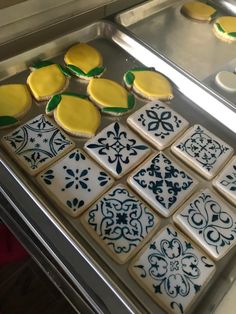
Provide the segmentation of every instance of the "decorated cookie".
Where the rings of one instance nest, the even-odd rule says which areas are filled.
[[[185,15],[187,17],[195,20],[209,22],[216,17],[217,13],[217,11],[211,6],[205,3],[197,1],[191,1],[184,4],[181,9],[181,13]]]
[[[187,121],[168,106],[161,102],[155,101],[157,102],[152,102],[144,106],[139,110],[134,113],[127,119],[127,123],[135,130],[145,139],[154,145],[160,150],[162,150],[169,146],[189,125]]]
[[[191,201],[187,201],[183,208],[174,216],[174,220],[181,228],[192,239],[209,254],[213,258],[217,260],[223,257],[236,243],[236,213],[229,209],[227,205],[221,201],[217,195],[208,189],[206,189],[195,195]]]
[[[82,216],[82,223],[89,232],[101,245],[114,260],[119,263],[125,263],[148,239],[153,233],[159,223],[159,220],[155,214],[145,205],[128,189],[123,185],[120,184],[114,187],[108,192]]]
[[[96,136],[85,144],[85,149],[89,154],[115,177],[118,178],[124,175],[142,161],[148,156],[150,152],[150,148],[137,136],[128,128],[117,122],[110,125],[104,129]]]
[[[90,98],[101,110],[103,112],[107,113],[111,115],[121,115],[128,112],[128,111],[133,109],[135,103],[134,96],[128,93],[124,87],[114,81],[107,79],[99,79],[93,78],[89,83],[87,88],[87,92]]]
[[[236,92],[236,73],[234,73],[227,71],[221,71],[216,75],[215,80],[216,84],[221,88],[227,91],[228,92]]]
[[[100,124],[101,116],[99,110],[88,100],[87,96],[74,93],[61,93],[53,96],[49,101],[46,107],[46,114],[54,114],[55,121],[57,122],[59,126],[69,133],[75,136],[88,137],[94,136]]]
[[[48,100],[52,96],[58,93],[62,92],[68,87],[69,81],[70,76],[68,70],[64,68],[59,64],[55,64],[49,61],[41,61],[29,67],[32,71],[30,75],[28,76],[27,81],[28,86],[29,86],[34,97],[37,101],[41,101]]]
[[[234,16],[221,16],[223,17],[219,17],[215,22],[213,26],[213,31],[216,36],[217,37],[222,40],[228,42],[235,42],[236,40],[236,17]]]
[[[209,131],[200,125],[196,125],[191,128],[174,144],[173,144],[171,149],[176,156],[180,158],[205,178],[209,180],[213,178],[230,158],[233,154],[233,148],[214,135]]]
[[[168,313],[188,313],[188,310],[196,300],[212,277],[215,271],[215,264],[196,247],[192,244],[190,240],[183,235],[171,225],[169,225],[163,229],[144,247],[138,255],[131,263],[129,267],[129,271],[132,276],[138,283],[154,300],[165,308]]]
[[[103,73],[105,69],[103,66],[103,59],[100,53],[93,47],[85,43],[79,43],[74,45],[67,51],[65,55],[64,60],[69,70],[75,75],[80,78],[85,80],[89,80],[94,77],[100,77]]]
[[[168,217],[193,193],[198,183],[197,181],[178,165],[161,152],[153,155],[145,162],[135,170],[133,174],[128,178],[128,182],[135,191],[153,208],[163,216]]]
[[[112,185],[113,180],[104,170],[99,167],[79,149],[75,149],[45,171],[39,175],[37,179],[45,191],[53,201],[55,201],[58,206],[68,214],[74,217],[78,216],[85,209],[89,206],[103,193]]]
[[[227,165],[223,170],[215,179],[213,182],[213,184],[218,191],[231,202],[235,205],[236,205],[236,156],[234,156],[234,157]]]
[[[137,94],[147,99],[152,100],[169,100],[173,98],[172,86],[165,76],[161,74],[150,68],[136,68],[126,72],[124,75],[124,82],[127,88],[134,91]]]
[[[0,85],[0,128],[3,128],[11,126],[17,123],[19,119],[23,117],[27,113],[31,107],[32,101],[31,96],[28,90],[26,85],[20,84],[8,84],[6,85]]]
[[[47,116],[39,115],[2,138],[2,143],[13,158],[30,174],[34,175],[41,171],[53,162],[65,154],[74,147],[74,143],[58,128],[54,124]]]

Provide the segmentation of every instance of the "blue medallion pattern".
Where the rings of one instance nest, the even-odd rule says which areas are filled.
[[[127,259],[130,254],[142,241],[155,226],[157,219],[155,215],[142,203],[123,185],[118,185],[101,198],[86,214],[86,221],[91,228],[95,231],[97,235],[110,249],[115,257],[123,261]]]
[[[165,303],[168,308],[176,310],[176,313],[183,313],[189,304],[196,296],[201,289],[208,277],[214,269],[214,264],[193,247],[191,243],[185,240],[172,226],[168,226],[153,240],[150,243],[145,251],[140,254],[132,266],[132,273],[139,277],[139,282],[151,292],[158,299]]]
[[[105,167],[109,170],[112,171],[115,176],[120,176],[137,162],[140,158],[142,159],[149,151],[149,147],[140,140],[129,130],[118,122],[116,122],[104,129],[104,130],[94,138],[88,142],[85,146],[89,154],[90,154],[100,162]]]
[[[227,187],[228,190],[233,193],[236,193],[236,165],[232,165],[231,173],[229,173],[226,175],[225,175],[224,179],[221,180],[220,183],[222,186]]]
[[[191,229],[197,236],[198,242],[201,244],[203,240],[206,244],[209,250],[213,250],[215,254],[219,255],[222,250],[226,250],[228,246],[232,245],[233,242],[236,241],[236,216],[233,217],[233,213],[227,210],[227,206],[219,201],[209,190],[205,190],[199,195],[181,212],[180,217],[184,227],[187,222]]]
[[[4,141],[8,143],[14,153],[15,154],[21,157],[21,158],[30,170],[37,170],[43,165],[48,162],[53,158],[61,154],[66,150],[73,144],[68,137],[57,128],[45,115],[40,115],[35,118],[24,125],[18,128],[10,134],[4,137]]]
[[[140,191],[140,187],[143,194],[143,197],[145,197],[149,194],[153,198],[157,205],[161,205],[167,213],[168,213],[173,206],[178,202],[179,198],[186,194],[190,193],[194,184],[194,180],[185,172],[178,166],[176,165],[162,153],[159,153],[152,159],[148,162],[136,173],[132,176],[132,180],[134,183],[134,187]]]

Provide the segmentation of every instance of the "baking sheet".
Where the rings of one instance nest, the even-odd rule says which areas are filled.
[[[206,103],[210,102],[218,104],[218,99],[212,94],[207,92],[205,88],[179,71],[165,60],[143,46],[137,41],[118,29],[114,24],[107,22],[97,22],[83,29],[59,38],[54,41],[26,52],[11,59],[5,61],[0,64],[0,77],[1,83],[24,83],[29,73],[28,66],[38,59],[52,59],[56,62],[63,63],[63,56],[67,48],[78,41],[89,42],[102,53],[107,70],[103,76],[121,83],[124,72],[133,67],[142,65],[153,66],[160,70],[171,79],[174,87],[174,98],[169,105],[185,117],[191,124],[200,123],[236,149],[235,138],[235,133],[221,124],[195,102],[200,99]],[[78,249],[82,246],[86,254],[87,261],[95,267],[102,277],[106,274],[111,287],[127,305],[131,312],[138,313],[165,313],[162,309],[137,285],[127,272],[127,264],[123,265],[116,264],[89,235],[82,226],[79,219],[72,218],[61,212],[41,191],[37,186],[34,179],[26,175],[5,152],[1,150],[0,157],[3,163],[10,169],[21,185],[25,187],[25,191],[37,202],[39,209],[45,211],[52,221],[56,221],[60,223],[63,232],[77,245]],[[232,260],[233,251],[217,264],[217,270],[216,275],[210,283],[211,289],[203,296],[207,301],[201,310],[202,313],[209,313],[208,309],[209,303],[213,309],[219,300],[209,296],[209,291],[215,291],[222,295],[227,289],[227,285],[213,285],[214,281],[218,282],[222,277],[221,273]],[[34,104],[32,109],[25,117],[22,122],[23,123],[45,110],[45,104]],[[86,85],[72,78],[68,90],[81,93],[86,92]],[[127,116],[115,117],[104,116],[100,130],[116,119],[125,123]],[[211,185],[188,168],[188,172],[198,179],[202,187]],[[147,102],[136,98],[136,110]],[[72,138],[79,147],[83,147],[85,140]],[[176,159],[167,148],[164,152],[174,160]],[[172,219],[162,219],[161,227],[167,224]],[[0,130],[0,137],[8,133],[10,129]],[[188,97],[189,86],[195,87],[191,90],[191,101]],[[221,110],[233,112],[226,105]],[[115,182],[126,182],[127,176]],[[196,302],[196,313],[198,313],[198,306]],[[200,305],[201,298],[197,301]]]

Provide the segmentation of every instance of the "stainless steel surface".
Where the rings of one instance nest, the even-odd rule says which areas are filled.
[[[233,61],[236,67],[236,44],[228,44],[219,40],[212,32],[212,23],[202,23],[188,19],[180,13],[180,8],[187,1],[171,0],[153,0],[130,9],[117,15],[116,21],[130,30],[134,34],[157,51],[168,58],[198,79],[202,81],[211,74],[215,73],[218,69]],[[208,1],[216,6],[219,5],[219,15],[233,13],[229,9],[229,1]],[[236,5],[235,1],[231,1],[231,6],[236,12]]]
[[[5,179],[1,181],[2,189],[16,205],[17,210],[28,223],[39,238],[46,243],[49,251],[53,251],[54,256],[76,285],[81,277],[87,284],[98,299],[103,301],[105,305],[99,310],[115,313],[164,313],[158,305],[154,303],[132,279],[127,272],[127,264],[119,265],[109,258],[105,253],[83,228],[79,219],[73,219],[57,209],[39,189],[34,179],[26,175],[5,152],[1,150],[0,155],[1,160],[0,175]],[[232,117],[236,114],[232,107],[202,85],[167,60],[117,28],[114,24],[105,21],[96,23],[57,39],[0,63],[0,77],[1,83],[20,82],[25,82],[29,73],[28,66],[38,58],[52,58],[57,62],[62,62],[65,50],[71,45],[79,41],[91,42],[93,46],[98,48],[102,53],[106,67],[105,77],[121,82],[124,72],[133,67],[142,64],[155,67],[171,79],[174,87],[174,99],[169,103],[173,108],[184,116],[191,124],[200,123],[231,145],[236,149],[235,139],[236,125],[232,121]],[[211,292],[227,289],[226,286],[211,285],[221,276],[222,271],[230,261],[232,257],[233,252],[217,263],[217,270],[215,278],[209,283]],[[39,113],[44,111],[45,105],[38,105],[34,104],[33,108],[24,119],[24,122]],[[86,86],[73,79],[70,83],[69,90],[79,92],[85,92]],[[115,120],[125,121],[127,117],[114,118],[104,116],[101,128]],[[223,121],[227,128],[206,112],[211,112],[212,107],[219,110],[214,116],[219,120],[224,117]],[[213,309],[218,300],[208,294],[202,297],[208,297],[208,302]],[[203,187],[211,184],[194,174]],[[137,100],[136,110],[143,105],[145,101]],[[84,140],[74,139],[79,147],[83,146]],[[209,313],[206,306],[202,308],[201,313]],[[168,148],[165,153],[175,159]],[[0,137],[10,130],[1,130]],[[163,218],[162,225],[166,224],[168,220]],[[120,181],[125,182],[126,177]],[[93,302],[97,299],[91,297]],[[89,268],[91,272],[89,277]]]

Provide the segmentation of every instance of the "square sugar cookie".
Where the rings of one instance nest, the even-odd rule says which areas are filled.
[[[213,184],[216,189],[233,204],[236,205],[236,157],[235,155],[232,159],[218,176],[214,179]]]
[[[66,134],[59,129],[46,115],[39,115],[34,118],[5,136],[3,137],[2,142],[3,145],[14,159],[31,175],[35,175],[44,169],[56,160],[64,155],[69,151],[72,150],[75,145]]]
[[[92,139],[87,142],[84,147],[87,152],[92,157],[116,178],[120,178],[121,177],[128,172],[147,157],[150,153],[150,148],[136,135],[128,128],[117,122],[110,125],[104,129],[96,136]]]
[[[222,202],[218,196],[209,189],[205,189],[193,197],[190,201],[188,200],[181,209],[174,216],[174,222],[192,239],[210,255],[213,259],[218,260],[224,256],[236,243],[236,213],[231,210],[226,204]]]
[[[49,197],[56,202],[56,204],[68,214],[74,217],[78,216],[85,209],[93,203],[103,193],[114,183],[113,179],[102,169],[96,164],[79,149],[75,149],[45,171],[38,175],[37,179],[40,184]]]
[[[159,219],[153,211],[151,210],[136,197],[126,186],[120,184],[114,187],[101,197],[99,201],[90,208],[82,217],[82,223],[89,232],[101,245],[108,254],[118,263],[125,263],[139,248],[143,244],[149,239],[159,224]]]
[[[138,283],[155,301],[161,305],[170,313],[174,313],[178,314],[187,312],[202,291],[213,275],[215,270],[215,264],[209,259],[175,228],[170,224],[159,232],[139,253],[130,264],[129,271],[132,276]]]
[[[178,165],[161,152],[157,154],[153,155],[144,163],[135,170],[133,174],[128,178],[128,182],[133,189],[151,206],[163,216],[168,217],[191,195],[198,184],[198,181],[191,176]]]
[[[214,135],[206,129],[200,125],[196,125],[191,128],[179,139],[173,144],[171,148],[173,152],[176,156],[180,158],[205,178],[209,180],[214,177],[233,154],[233,148]]]
[[[127,122],[133,129],[138,131],[140,135],[151,143],[155,146],[160,150],[162,150],[169,146],[172,142],[186,130],[189,124],[182,116],[177,113],[164,103],[159,101],[154,101],[156,102],[151,102],[144,106],[139,110],[134,113],[128,117]]]

